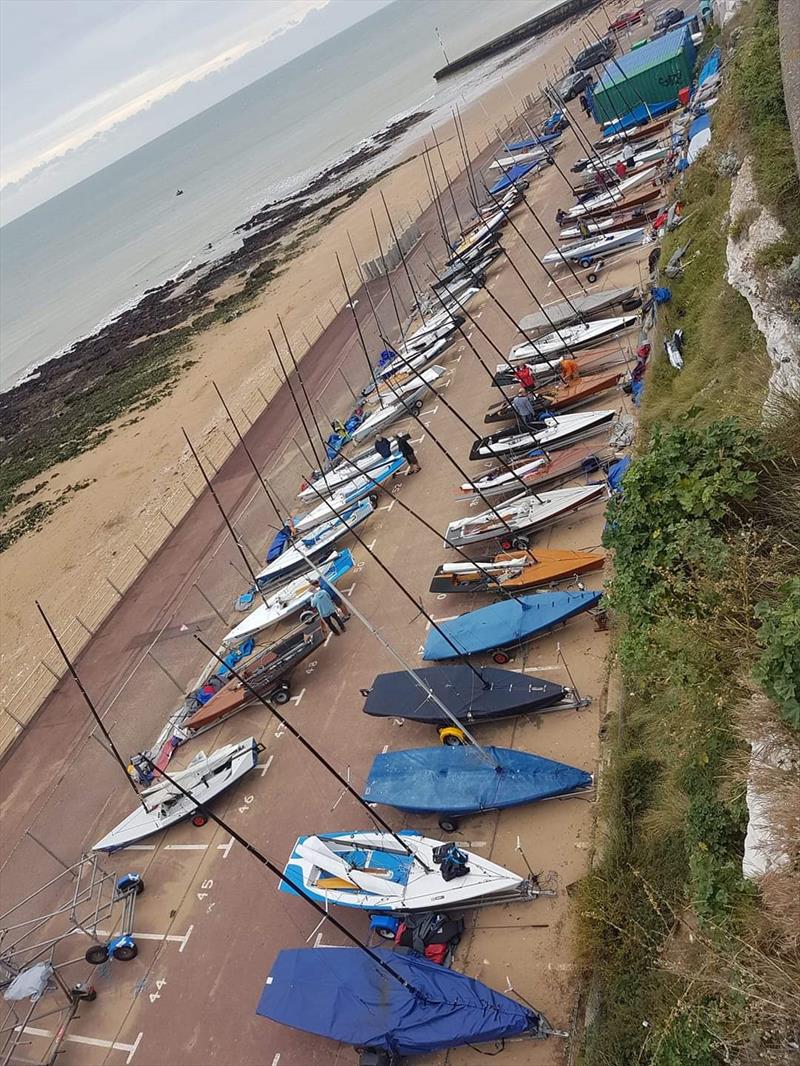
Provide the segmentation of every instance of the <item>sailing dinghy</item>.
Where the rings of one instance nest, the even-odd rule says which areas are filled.
[[[537,885],[479,855],[465,851],[467,872],[448,881],[443,875],[438,850],[447,846],[414,830],[402,830],[396,835],[380,831],[366,830],[299,837],[283,874],[290,883],[325,906],[337,905],[379,913],[401,914],[429,910],[458,910],[486,904],[532,899],[542,893]],[[292,893],[292,888],[282,881],[280,891]]]
[[[538,448],[557,449],[599,432],[615,418],[615,410],[601,410],[569,414],[553,417],[545,417],[542,422],[536,424],[537,428],[522,432],[512,429],[507,429],[474,441],[469,454],[470,460],[476,461],[499,455],[518,453]]]
[[[366,474],[356,473],[355,477],[330,496],[328,500],[323,500],[312,510],[293,519],[294,528],[301,533],[314,528],[321,523],[329,520],[366,496],[374,496],[373,503],[377,502],[377,490],[380,484],[396,475],[405,464],[405,459],[400,455],[383,465]]]
[[[430,390],[427,384],[417,381],[413,390],[400,400],[388,403],[378,407],[352,432],[351,437],[355,442],[360,443],[394,423],[417,414],[422,408],[424,402]]]
[[[257,1007],[258,1015],[292,1028],[355,1047],[374,1062],[397,1063],[401,1059],[465,1045],[493,1044],[513,1039],[541,1039],[555,1034],[546,1018],[537,1011],[447,967],[434,963],[415,953],[405,954],[378,948],[370,950],[389,970],[385,969],[359,947],[327,947],[280,950],[268,976]]]
[[[197,754],[185,770],[173,772],[171,777],[193,795],[185,796],[169,781],[161,780],[146,788],[141,794],[144,805],[139,807],[94,845],[92,850],[110,852],[123,848],[191,816],[196,825],[205,824],[204,807],[255,767],[263,747],[251,738],[222,747],[208,755],[203,752]]]
[[[376,676],[370,689],[365,695],[364,713],[372,717],[401,719],[449,729],[452,723],[432,697],[431,693],[445,705],[458,720],[469,727],[501,721],[515,716],[577,708],[578,704],[568,688],[541,678],[491,666],[481,668],[482,684],[469,666],[456,662],[440,666],[418,668],[415,672],[422,686],[406,671],[389,672]]]
[[[610,191],[605,191],[582,202],[569,210],[567,214],[574,218],[594,212],[601,207],[614,209],[616,205],[623,203],[627,200],[629,192],[633,189],[655,180],[658,168],[656,166],[652,166],[623,180]]]
[[[306,568],[309,562],[319,558],[322,553],[331,549],[334,545],[373,513],[374,507],[368,496],[329,521],[318,526],[308,534],[304,535],[270,562],[256,577],[259,585],[265,586]]]
[[[468,500],[507,495],[520,492],[524,486],[536,491],[569,479],[578,474],[591,472],[600,466],[595,443],[580,443],[566,448],[551,456],[541,452],[533,452],[529,457],[510,463],[511,470],[502,465],[495,466],[481,477],[460,486],[460,498]]]
[[[583,405],[591,399],[616,386],[625,374],[622,369],[613,370],[583,376],[559,385],[555,385],[528,396],[537,411],[566,412]],[[488,424],[498,422],[518,420],[518,416],[511,404],[504,399],[492,405],[484,417],[484,422]]]
[[[428,662],[492,651],[495,662],[506,663],[510,657],[504,649],[518,647],[547,632],[597,605],[603,593],[599,591],[581,591],[577,592],[552,592],[528,595],[513,599],[502,600],[438,624],[440,631],[432,628],[425,642],[422,658]]]
[[[595,236],[590,239],[560,248],[545,254],[542,259],[542,263],[549,264],[563,263],[568,260],[577,261],[582,267],[588,267],[597,257],[635,245],[642,245],[645,233],[643,226],[618,230]]]
[[[363,795],[366,802],[393,807],[398,810],[419,815],[438,815],[440,828],[447,832],[456,831],[459,817],[514,807],[591,790],[593,783],[592,774],[575,767],[527,752],[491,746],[482,750],[470,744],[448,745],[386,752],[376,756],[369,772]]]
[[[438,566],[429,588],[432,593],[495,592],[503,589],[514,593],[574,578],[580,574],[603,568],[605,560],[604,554],[558,549],[536,549],[535,553],[532,549],[502,553],[489,560],[476,560],[474,564],[469,562],[447,563]]]
[[[555,330],[534,341],[527,341],[513,346],[509,354],[508,361],[515,364],[528,361],[532,358],[589,347],[603,338],[633,326],[637,320],[636,315],[625,315],[578,323]]]
[[[309,572],[293,579],[276,591],[268,596],[223,638],[223,644],[229,647],[234,647],[242,641],[275,625],[280,621],[308,607],[315,590],[310,583],[310,579],[313,575]],[[334,586],[355,565],[351,553],[347,548],[335,553],[319,567],[324,579]]]
[[[456,547],[492,540],[499,540],[503,547],[525,548],[531,534],[586,506],[606,497],[605,482],[583,486],[574,486],[542,492],[532,496],[525,493],[497,505],[494,509],[453,521],[449,524],[445,533],[445,547]]]
[[[392,450],[389,459],[384,459],[372,446],[346,460],[341,456],[335,469],[309,483],[304,483],[297,497],[302,500],[316,500],[321,495],[332,495],[365,473],[369,473],[372,478],[380,480],[379,472],[401,458],[395,438],[391,442]]]

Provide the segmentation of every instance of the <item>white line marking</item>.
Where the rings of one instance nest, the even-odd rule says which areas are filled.
[[[561,668],[557,665],[552,666],[532,666],[523,668],[522,672],[526,672],[537,673],[548,671],[555,671]]]
[[[270,755],[267,760],[265,764],[257,764],[261,771],[261,777],[263,778],[266,774],[270,767],[274,758],[274,755]]]
[[[281,1053],[276,1053],[272,1061],[271,1066],[278,1066],[281,1057]]]
[[[328,633],[327,637],[322,646],[326,648],[332,638],[333,633],[331,629]],[[276,732],[275,735],[277,737],[281,735],[281,732]]]
[[[382,749],[382,754],[385,754],[388,750],[389,744],[388,746],[388,743],[384,745]]]
[[[463,356],[463,349],[456,359],[452,361],[459,364]]]
[[[144,1033],[140,1032],[134,1044],[106,1040],[76,1035],[66,1035],[65,1041],[86,1045],[130,1052],[126,1062],[130,1063]],[[53,1039],[56,1034],[50,1030],[29,1026],[22,1027],[17,1026],[14,1031],[23,1033],[27,1035],[38,1036]]]
[[[183,952],[185,947],[194,928],[193,924],[189,926],[179,949],[179,953]]]
[[[339,591],[345,595],[350,597],[353,591],[356,586],[356,582],[353,582],[348,589],[340,589]]]
[[[439,408],[438,403],[432,408],[424,413],[426,417],[431,417],[437,413]]]
[[[376,543],[376,539],[373,539],[372,543],[366,545],[367,549],[370,551],[374,550],[375,545]]]
[[[189,925],[187,932],[183,935],[134,932],[128,934],[135,939],[156,941],[161,942],[177,943],[181,944],[181,953],[193,930],[193,925]],[[99,937],[108,937],[119,935],[103,929],[95,929],[94,934]],[[84,930],[74,930],[73,933],[82,933]]]
[[[325,945],[322,945],[322,939],[323,935],[322,930],[316,934],[313,947],[317,948]]]
[[[126,1060],[126,1066],[130,1064],[136,1051],[143,1036],[143,1032],[141,1030],[138,1034],[134,1043],[131,1047],[131,1049]]]
[[[297,707],[300,703],[305,693],[306,689],[305,686],[299,693],[289,698],[294,702]]]
[[[409,442],[411,444],[418,444],[423,442],[425,438],[426,434],[421,434],[423,435],[419,438],[415,439],[410,439]]]
[[[152,851],[156,850],[156,845],[136,844],[131,844],[126,847],[125,851]]]
[[[210,844],[196,843],[188,843],[186,844],[173,844],[164,846],[164,850],[187,851],[194,851],[207,850]]]
[[[280,738],[285,732],[285,726],[282,721],[273,735],[277,738]],[[328,638],[329,640],[331,635],[329,632]]]
[[[444,622],[460,617],[459,615],[454,615],[441,618],[433,618],[433,622],[438,624]],[[431,622],[429,620],[426,624],[426,630],[429,630],[431,626]]]
[[[232,836],[226,844],[217,844],[217,850],[223,851],[223,858],[227,858],[229,854],[234,842],[234,838]],[[272,759],[272,756],[270,756],[270,763]],[[267,769],[269,765],[269,761],[267,767]]]
[[[384,510],[388,512],[392,510],[397,500],[391,500],[393,501],[389,504],[378,508],[378,510]]]

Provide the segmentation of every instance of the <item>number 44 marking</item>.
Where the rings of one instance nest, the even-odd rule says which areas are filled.
[[[160,998],[161,990],[166,983],[166,978],[160,978],[155,981],[156,990],[158,991],[149,994],[149,999],[151,1003],[153,1003]]]

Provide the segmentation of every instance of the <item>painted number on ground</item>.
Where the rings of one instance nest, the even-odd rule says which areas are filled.
[[[201,887],[201,891],[196,893],[198,901],[204,901],[208,896],[208,891],[213,887],[214,881],[213,879],[207,879],[202,882]]]
[[[166,983],[166,978],[158,978],[155,982],[156,991],[149,994],[150,1003],[153,1003],[160,998],[161,990]]]

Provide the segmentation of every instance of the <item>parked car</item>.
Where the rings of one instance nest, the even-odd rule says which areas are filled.
[[[667,8],[658,15],[654,23],[654,31],[660,31],[665,30],[674,24],[684,19],[684,10],[676,8]]]
[[[609,25],[609,32],[620,31],[628,28],[639,23],[642,19],[644,12],[643,7],[635,10],[625,12],[622,14]]]
[[[608,37],[603,40],[591,45],[579,53],[572,63],[572,73],[589,70],[600,63],[604,62],[612,57],[616,46],[613,38]]]
[[[580,94],[588,85],[592,84],[593,80],[592,75],[587,71],[577,71],[566,76],[558,83],[556,90],[559,98],[566,102],[571,100]]]

